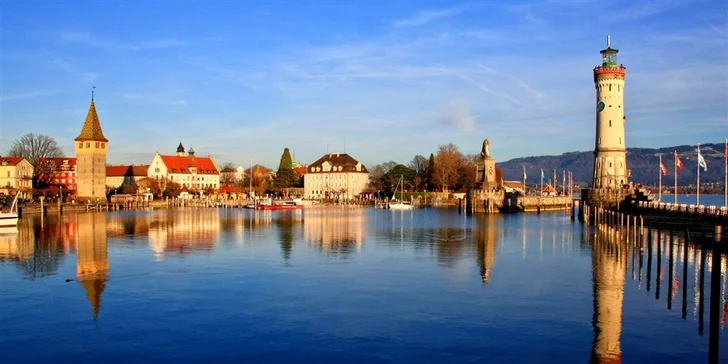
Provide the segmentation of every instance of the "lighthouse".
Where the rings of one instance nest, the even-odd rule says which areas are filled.
[[[617,49],[611,48],[610,37],[608,36],[606,49],[600,51],[602,60],[602,64],[593,70],[596,93],[596,132],[594,152],[595,156],[593,180],[594,189],[611,188],[619,188],[626,183],[629,176],[627,166],[625,140],[624,92],[626,68],[617,62]]]

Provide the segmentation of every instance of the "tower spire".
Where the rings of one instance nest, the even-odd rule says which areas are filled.
[[[92,94],[91,101],[94,102],[94,94],[96,86],[92,86]]]
[[[610,43],[611,43],[610,39],[610,35],[607,35],[607,48],[610,48]]]

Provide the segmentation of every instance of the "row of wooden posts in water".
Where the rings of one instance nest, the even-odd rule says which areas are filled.
[[[698,331],[701,336],[704,331],[704,296],[706,251],[711,250],[709,329],[709,363],[718,363],[721,319],[721,300],[723,296],[721,292],[722,265],[721,261],[725,248],[722,244],[722,225],[714,225],[710,232],[706,229],[691,229],[687,226],[660,222],[648,221],[645,229],[645,218],[643,217],[591,206],[584,204],[584,225],[593,225],[603,230],[620,244],[632,243],[642,256],[646,244],[647,252],[647,291],[650,289],[653,248],[657,257],[655,298],[659,300],[662,258],[661,243],[666,238],[669,254],[667,308],[672,310],[673,283],[675,252],[675,242],[679,243],[677,237],[683,235],[683,276],[687,278],[688,262],[688,247],[692,244],[700,248],[699,281],[698,286],[700,291],[699,300],[697,304],[699,323]],[[683,297],[682,318],[687,319],[687,285],[683,277],[682,291]],[[642,264],[640,257],[640,277]],[[652,243],[656,240],[655,249]]]

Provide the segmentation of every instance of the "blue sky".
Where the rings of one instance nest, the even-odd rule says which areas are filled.
[[[347,152],[369,166],[390,160],[407,163],[417,154],[428,156],[441,144],[454,143],[465,153],[479,153],[483,139],[490,138],[496,160],[594,149],[594,94],[592,68],[600,63],[599,50],[605,48],[608,33],[628,73],[625,100],[628,146],[651,147],[724,141],[728,134],[728,4],[724,1],[542,1],[538,2],[366,1],[319,1],[177,1],[157,1],[146,4],[107,2],[1,2],[0,9],[0,153],[5,153],[15,138],[30,132],[54,136],[69,156],[87,111],[92,86],[96,86],[96,102],[105,135],[110,139],[108,163],[149,163],[155,152],[172,154],[180,140],[199,154],[212,155],[218,163],[231,162],[247,166],[251,161],[276,168],[284,146],[290,148],[299,162],[311,163],[327,152]]]

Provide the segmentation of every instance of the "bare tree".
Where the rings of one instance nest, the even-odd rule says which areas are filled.
[[[40,163],[43,158],[55,158],[64,157],[64,153],[58,145],[55,139],[49,136],[38,134],[29,133],[24,135],[18,139],[16,139],[8,152],[8,156],[22,157],[28,160],[34,168],[34,175],[37,176],[43,173]]]
[[[220,186],[233,186],[237,184],[238,180],[236,173],[237,172],[236,167],[234,164],[228,162],[223,164],[220,173]]]
[[[436,182],[442,189],[444,191],[451,187],[455,186],[458,182],[459,175],[459,171],[464,159],[464,157],[457,146],[451,143],[446,145],[439,145],[437,154],[435,156],[435,170],[433,176]]]
[[[428,159],[421,155],[416,155],[408,165],[412,169],[415,171],[415,175],[412,181],[415,190],[419,190],[423,187],[425,179],[426,179],[428,164],[429,163]]]

